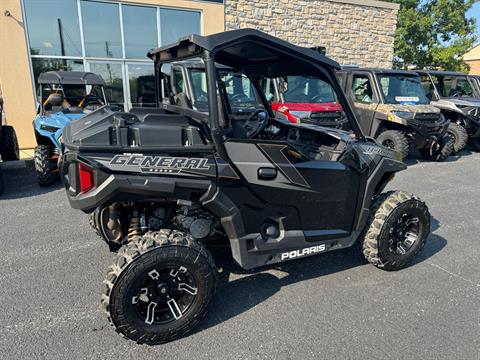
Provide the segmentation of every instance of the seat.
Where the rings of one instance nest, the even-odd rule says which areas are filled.
[[[62,109],[63,107],[64,98],[62,94],[60,93],[51,93],[44,102],[44,107],[45,111],[58,111]]]

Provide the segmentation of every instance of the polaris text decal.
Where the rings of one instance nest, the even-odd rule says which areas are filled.
[[[112,158],[109,165],[118,165],[127,167],[132,166],[140,169],[141,172],[150,173],[179,173],[182,169],[199,170],[209,170],[208,159],[200,158],[171,157],[159,156],[149,156],[137,154],[131,154],[129,155],[126,154],[122,155],[117,155]]]
[[[296,250],[284,253],[281,254],[281,258],[282,262],[284,260],[291,259],[308,255],[311,255],[317,253],[322,252],[326,250],[326,248],[325,244],[321,244],[323,245],[314,246],[302,249],[303,250]]]

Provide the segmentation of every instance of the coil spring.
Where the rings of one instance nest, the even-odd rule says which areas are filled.
[[[143,234],[142,233],[140,225],[140,220],[138,216],[135,216],[131,218],[129,227],[128,232],[128,240],[129,242],[132,241],[135,236],[139,235]]]

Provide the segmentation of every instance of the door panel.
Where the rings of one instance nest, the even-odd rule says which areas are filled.
[[[332,161],[311,161],[291,163],[286,153],[289,145],[234,141],[230,141],[225,144],[227,152],[235,167],[245,180],[245,184],[260,202],[264,204],[261,215],[257,213],[256,223],[261,223],[270,218],[285,217],[285,230],[304,230],[309,241],[334,234],[347,236],[351,231],[356,206],[358,189],[360,180],[358,174],[340,162]],[[265,179],[258,175],[262,168],[278,170],[275,178]],[[285,215],[289,213],[291,217],[294,208],[297,219],[290,219]],[[301,228],[292,227],[301,224]]]

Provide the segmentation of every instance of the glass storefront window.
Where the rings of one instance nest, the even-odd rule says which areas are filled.
[[[122,68],[122,64],[118,63],[94,62],[89,62],[90,71],[101,76],[104,80],[106,85],[105,90],[106,96],[110,104],[117,105],[121,106],[123,108],[124,104],[124,100]]]
[[[155,88],[154,67],[150,64],[129,64],[127,65],[129,80],[130,102],[132,107],[155,107]]]
[[[35,84],[38,88],[37,80],[40,73],[44,72],[57,70],[70,71],[84,71],[84,65],[83,60],[64,59],[40,58],[32,58],[32,62],[33,72]]]
[[[123,5],[122,8],[125,49],[125,54],[126,58],[137,58],[142,59],[146,58],[146,54],[149,49],[157,47],[157,31],[156,8],[128,5]]]
[[[201,19],[201,15],[199,12],[182,10],[166,9],[161,8],[160,13],[161,39],[161,45],[167,45],[176,42],[180,37],[192,34],[192,33],[199,34],[201,33],[201,29],[200,25]]]
[[[77,6],[76,0],[51,0],[47,2],[35,0],[25,0],[24,5],[28,30],[30,49],[31,55],[68,56],[82,56],[81,44]]]
[[[123,58],[121,39],[119,8],[119,4],[82,1],[81,6],[82,10],[83,28],[86,56],[89,57],[114,58]]]

